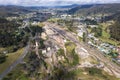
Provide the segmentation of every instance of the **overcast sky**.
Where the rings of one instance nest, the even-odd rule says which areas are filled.
[[[85,4],[98,3],[120,3],[120,0],[0,0],[0,5],[15,5],[28,6],[50,6],[63,5],[76,4]]]

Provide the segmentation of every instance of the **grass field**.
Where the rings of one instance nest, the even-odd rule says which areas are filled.
[[[105,23],[100,24],[102,27],[103,32],[102,30],[102,37],[101,35],[100,40],[103,40],[101,41],[105,42],[115,45],[116,47],[118,43],[119,45],[120,42],[115,40],[110,39],[110,35],[106,30],[107,27],[108,29],[109,25],[110,24]]]
[[[69,75],[69,78],[71,75],[70,75],[69,74],[70,74],[74,75],[74,77],[78,78],[76,80],[80,79],[81,80],[120,80],[120,79],[117,78],[113,76],[109,75],[105,72],[99,69],[95,68],[87,68],[83,69],[85,68],[81,69],[80,68],[75,70],[68,72],[70,73],[67,75],[68,76]]]
[[[56,18],[55,18],[48,19],[48,22],[53,22],[54,23],[58,21],[60,19]]]
[[[7,67],[8,69],[8,65],[9,66],[15,61],[16,61],[23,52],[24,48],[23,48],[21,49],[20,49],[16,52],[7,54],[7,58],[5,62],[1,64],[0,65],[0,75]]]
[[[0,51],[4,51],[5,49],[6,48],[1,48],[0,46]]]

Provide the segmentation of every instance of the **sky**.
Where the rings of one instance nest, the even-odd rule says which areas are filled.
[[[120,3],[120,0],[0,0],[0,5],[14,5],[27,6],[55,6],[60,5],[58,6],[62,5],[66,5],[77,4],[90,4],[103,3]]]

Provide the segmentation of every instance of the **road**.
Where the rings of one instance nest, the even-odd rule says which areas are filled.
[[[2,80],[2,78],[4,78],[12,69],[16,67],[17,64],[21,63],[24,58],[27,54],[29,50],[30,45],[29,47],[29,45],[25,47],[24,51],[20,57],[12,64],[0,75],[0,80]]]
[[[112,70],[111,71],[115,76],[120,78],[120,67],[116,64],[110,60],[105,57],[102,52],[101,52],[96,49],[90,48],[88,45],[81,42],[79,42],[79,41],[76,36],[76,35],[68,31],[67,31],[59,26],[55,24],[53,24],[46,22],[45,25],[46,29],[50,29],[54,31],[54,32],[58,32],[58,34],[59,34],[70,40],[75,43],[75,44],[81,48],[82,47],[88,51],[90,55],[92,55],[105,64],[106,67],[110,69],[108,70]]]
[[[2,80],[2,78],[4,78],[11,70],[12,72],[12,68],[13,69],[20,63],[21,63],[24,58],[27,54],[29,50],[30,46],[30,42],[28,42],[28,44],[25,48],[22,54],[14,63],[9,66],[8,67],[4,72],[3,71],[1,75],[0,73],[0,80]],[[26,22],[24,25],[24,22],[22,27],[19,28],[23,28],[28,27],[29,23],[28,25],[29,22]],[[29,38],[29,40],[34,39],[32,36]],[[23,29],[23,31],[24,31],[24,30]],[[26,32],[25,33],[26,35]]]

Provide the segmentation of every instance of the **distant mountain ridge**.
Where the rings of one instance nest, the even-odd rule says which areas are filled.
[[[69,11],[70,14],[74,14],[75,13],[80,14],[78,13],[83,14],[91,14],[104,13],[112,13],[119,12],[120,10],[120,3],[115,3],[117,4],[95,4],[87,5],[83,5],[75,7],[70,10]]]
[[[9,5],[6,6],[0,5],[0,16],[6,16],[7,15],[8,16],[13,15],[17,15],[13,13],[17,12],[21,12],[19,13],[24,12],[25,13],[26,12],[30,12],[32,10],[41,9],[56,8],[61,8],[62,9],[67,8],[71,10],[67,11],[69,14],[79,14],[77,15],[82,14],[87,15],[91,14],[104,13],[114,13],[112,14],[120,12],[120,3],[115,3],[117,4],[88,4],[84,5],[76,4],[69,5],[59,6],[25,6],[27,7],[23,6]]]
[[[1,5],[0,8],[0,16],[7,16],[18,15],[16,14],[14,13],[16,12],[28,12],[30,11],[26,8],[22,6],[17,6],[9,5],[5,6]]]
[[[95,5],[89,4],[91,5],[80,5],[75,7],[70,10],[69,9],[69,13],[71,13],[71,14],[76,12],[81,9],[84,9],[93,7]]]
[[[58,6],[24,6],[10,5],[0,5],[0,17],[3,16],[12,16],[16,15],[16,16],[18,15],[13,13],[17,12],[20,13],[25,12],[23,13],[28,12],[35,10],[42,9],[55,8],[62,8],[60,9],[65,8],[73,8],[79,6],[78,4],[72,4],[72,5]]]
[[[73,5],[69,5],[59,6],[53,6],[53,8],[73,8],[81,5],[79,4],[71,4]]]

